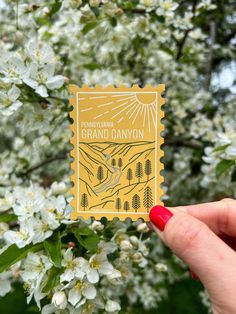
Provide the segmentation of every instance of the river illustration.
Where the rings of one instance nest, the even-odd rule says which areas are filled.
[[[104,154],[104,155],[106,159],[106,164],[112,171],[110,178],[105,182],[101,184],[98,188],[94,190],[96,194],[102,193],[103,192],[109,188],[118,184],[120,180],[122,173],[121,169],[110,164],[109,162],[111,158],[112,157],[108,154]]]

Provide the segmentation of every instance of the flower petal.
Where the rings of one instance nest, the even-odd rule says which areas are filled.
[[[108,313],[113,313],[119,311],[120,311],[121,307],[120,306],[117,302],[110,300],[108,300],[106,304],[105,309]]]
[[[99,280],[99,275],[97,270],[96,269],[92,269],[92,267],[87,273],[87,278],[90,283],[97,283]]]
[[[69,292],[68,297],[68,301],[74,306],[80,301],[81,297],[81,291],[77,288],[76,287],[72,288]]]
[[[64,83],[64,77],[60,75],[57,75],[47,80],[46,84],[47,88],[51,90],[60,88]]]
[[[10,89],[8,93],[9,99],[13,102],[17,100],[17,99],[20,95],[20,93],[21,93],[19,88],[17,88],[14,84],[11,89]]]
[[[107,261],[104,261],[99,269],[99,273],[106,275],[109,275],[113,270],[113,265]]]
[[[7,294],[11,289],[10,281],[8,280],[1,280],[0,278],[0,296],[3,296]]]
[[[96,288],[92,285],[91,284],[87,284],[85,288],[83,289],[82,293],[85,298],[86,296],[86,299],[94,299],[96,296]]]
[[[46,87],[42,85],[38,86],[35,90],[36,93],[45,98],[46,97],[48,97],[48,95]]]

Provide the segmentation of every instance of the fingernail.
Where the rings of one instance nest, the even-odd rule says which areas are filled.
[[[192,279],[195,280],[199,280],[198,276],[190,269],[189,270],[190,274]]]
[[[153,207],[152,208],[149,213],[149,217],[151,221],[159,230],[163,231],[167,222],[173,215],[168,209],[162,206],[158,205],[157,205]]]

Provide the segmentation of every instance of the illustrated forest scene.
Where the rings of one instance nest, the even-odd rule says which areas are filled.
[[[148,211],[154,204],[153,192],[155,187],[154,180],[155,167],[154,160],[155,142],[145,142],[120,143],[85,143],[81,142],[79,146],[80,160],[79,162],[82,169],[79,179],[80,180],[79,189],[81,197],[80,205],[83,210],[108,210],[113,211],[112,209],[119,211]]]

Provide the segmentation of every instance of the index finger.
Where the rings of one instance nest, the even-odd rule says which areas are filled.
[[[236,200],[232,199],[224,199],[220,201],[205,203],[193,205],[173,207],[171,207],[171,210],[176,211],[183,211],[191,215],[205,223],[212,231],[219,235],[224,234],[232,237],[236,237]]]

